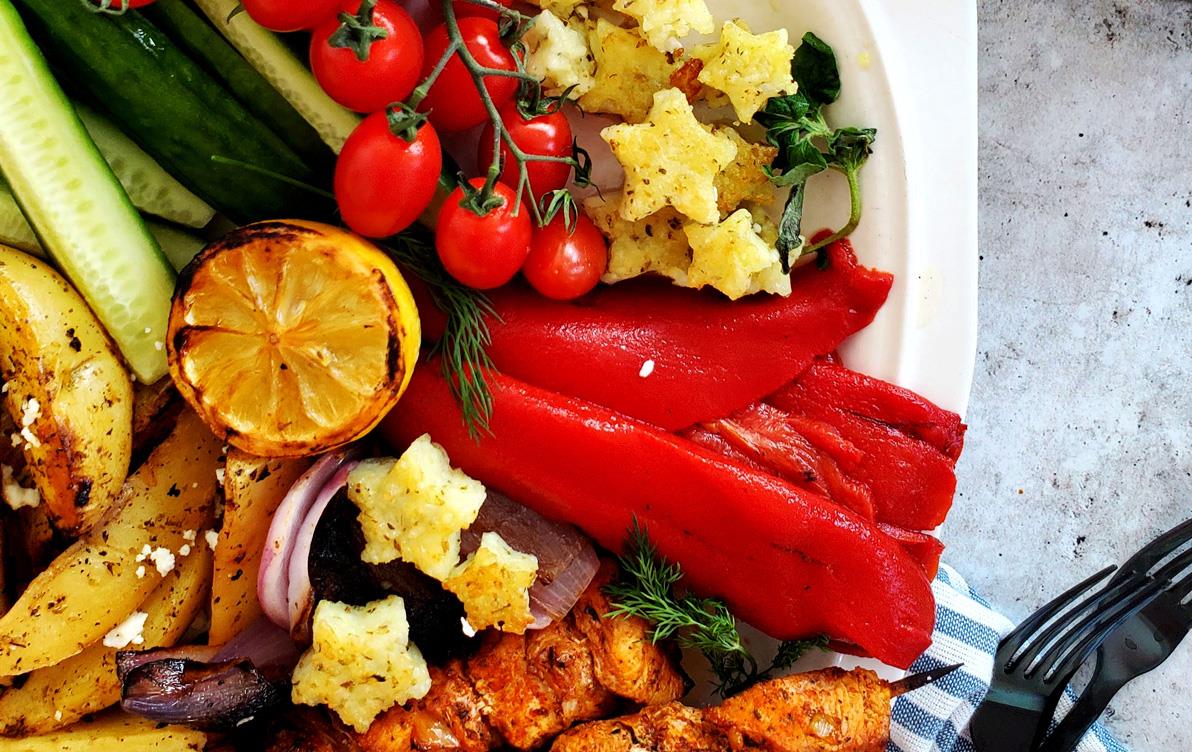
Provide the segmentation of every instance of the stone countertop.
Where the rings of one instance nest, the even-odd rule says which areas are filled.
[[[1187,0],[979,0],[980,66],[980,336],[967,451],[961,462],[957,504],[944,530],[951,561],[1002,610],[1018,620],[1107,563],[1119,563],[1151,538],[1192,515],[1192,188],[1192,3]],[[1108,726],[1137,752],[1192,751],[1192,638],[1163,667],[1128,686],[1112,705]]]

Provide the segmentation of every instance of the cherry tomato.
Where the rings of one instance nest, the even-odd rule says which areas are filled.
[[[377,0],[371,23],[384,30],[387,36],[371,41],[366,60],[360,60],[352,47],[332,47],[328,41],[341,24],[335,17],[318,26],[311,37],[310,56],[312,70],[317,80],[328,95],[345,107],[360,112],[374,112],[382,110],[388,105],[405,99],[421,79],[424,49],[422,36],[408,12],[393,0]],[[359,2],[352,2],[350,7],[359,8]]]
[[[127,0],[127,4],[122,0],[93,0],[99,7],[107,11],[122,11],[128,9],[134,9],[144,7],[149,5],[157,0]]]
[[[488,116],[479,92],[468,70],[458,55],[453,55],[421,104],[420,109],[430,114],[431,120],[441,132],[457,132],[476,126],[485,121]],[[513,55],[500,39],[497,23],[483,18],[468,17],[457,20],[466,47],[481,66],[512,71],[516,68]],[[426,36],[426,53],[423,74],[424,79],[432,71],[450,44],[448,30],[441,24]],[[488,76],[483,85],[498,108],[513,100],[519,84],[515,78],[503,76]]]
[[[241,0],[241,4],[250,17],[261,26],[279,32],[290,32],[313,29],[320,24],[335,17],[342,4],[342,0],[303,0],[299,3],[292,0]]]
[[[377,112],[365,118],[355,129],[346,141],[336,164],[334,179],[334,190],[344,222],[357,233],[371,237],[386,237],[401,231],[413,223],[433,200],[442,164],[440,141],[434,129],[429,123],[422,124],[412,142],[391,132],[385,112]]]
[[[493,209],[482,217],[460,205],[464,197],[463,191],[457,188],[447,199],[441,211],[436,230],[436,249],[445,269],[461,283],[477,289],[490,289],[502,286],[511,280],[522,266],[528,254],[533,231],[530,209],[523,204],[514,215],[515,198],[513,190],[498,182],[494,190],[504,201],[503,205]],[[482,178],[469,181],[477,190],[485,184]]]
[[[559,111],[529,119],[524,118],[515,104],[511,103],[501,110],[501,117],[513,140],[523,152],[542,156],[569,157],[573,151],[573,140],[572,131],[567,117]],[[527,167],[530,183],[536,198],[565,186],[571,173],[571,164],[559,162],[528,162]],[[503,166],[500,180],[516,190],[519,179],[519,168],[507,144],[503,142],[501,147]],[[491,122],[480,137],[478,163],[482,171],[492,161],[494,129]]]
[[[470,16],[486,18],[495,22],[498,21],[500,14],[496,11],[490,9],[465,0],[453,0],[453,4],[457,17],[466,17]],[[494,0],[504,7],[511,7],[513,0]]]
[[[589,217],[580,214],[573,232],[569,232],[562,216],[558,215],[545,226],[535,232],[530,251],[523,268],[523,274],[533,287],[544,296],[556,300],[572,300],[589,292],[597,285],[608,264],[608,247],[604,237]]]

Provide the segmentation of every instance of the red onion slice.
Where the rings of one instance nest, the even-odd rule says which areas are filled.
[[[531,612],[535,619],[528,629],[535,630],[542,629],[567,615],[595,577],[600,566],[599,556],[590,544],[580,550],[566,567],[554,577],[553,581],[545,582],[540,576],[529,591]]]
[[[358,462],[348,461],[343,463],[317,494],[294,538],[289,557],[287,583],[288,625],[291,634],[301,641],[306,641],[307,625],[314,607],[309,562],[314,535],[319,522],[328,505],[338,492],[347,486],[350,471],[357,466]]]
[[[273,624],[269,619],[262,616],[222,646],[216,646],[214,655],[208,660],[215,663],[237,659],[248,659],[257,667],[263,669],[281,668],[289,670],[297,663],[300,654],[298,647],[291,638],[289,633]]]
[[[500,494],[490,491],[475,521],[462,535],[461,552],[464,557],[476,549],[484,532],[497,532],[514,550],[535,555],[539,565],[537,578],[530,590],[531,609],[536,621],[529,628],[541,629],[567,614],[594,577],[599,567],[599,559],[588,538],[573,527],[549,520],[530,509]]]
[[[284,702],[286,698],[285,681],[272,680],[246,660],[208,664],[180,658],[169,658],[145,664],[131,671],[123,680],[121,706],[124,711],[158,722],[184,724],[207,729],[232,729],[251,721]]]
[[[298,479],[288,492],[275,513],[268,532],[258,575],[258,599],[264,612],[273,623],[285,629],[289,629],[288,584],[288,571],[291,554],[299,530],[321,489],[346,460],[346,452],[333,452],[322,457]]]

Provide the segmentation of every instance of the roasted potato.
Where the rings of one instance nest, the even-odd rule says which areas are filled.
[[[174,431],[125,484],[117,511],[102,524],[70,547],[33,580],[9,612],[0,619],[0,676],[15,675],[51,666],[81,652],[127,618],[162,581],[152,563],[137,558],[148,547],[178,552],[185,543],[184,532],[193,530],[200,536],[203,529],[211,525],[220,443],[192,412],[183,413]]]
[[[131,449],[132,381],[112,343],[80,295],[46,263],[21,252],[0,245],[0,377],[4,383],[4,402],[16,425],[12,443],[20,443],[33,479],[58,528],[79,533],[92,527],[115,503],[128,471]]]
[[[76,722],[86,715],[108,708],[120,700],[121,686],[117,676],[115,658],[117,649],[105,646],[100,642],[61,663],[31,672],[23,684],[0,695],[0,734],[11,736],[43,734]],[[173,645],[183,634],[207,599],[211,572],[211,552],[204,544],[192,550],[137,609],[148,614],[141,633],[143,642],[135,648],[144,649]]]
[[[274,513],[289,489],[312,462],[308,459],[266,459],[253,456],[233,448],[228,452],[224,476],[225,505],[223,522],[214,556],[214,577],[212,582],[210,644],[220,644],[226,642],[253,622],[262,612],[257,599],[257,575],[267,534]]]
[[[131,752],[135,750],[153,750],[157,752],[201,752],[206,746],[206,735],[196,730],[178,726],[162,726],[154,722],[117,712],[113,712],[91,721],[80,722],[72,727],[41,736],[35,736],[18,739],[0,739],[0,752]]]

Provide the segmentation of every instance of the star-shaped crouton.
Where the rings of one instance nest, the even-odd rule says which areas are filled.
[[[719,224],[705,225],[688,224],[684,227],[692,249],[692,261],[688,275],[688,287],[711,286],[734,300],[760,290],[789,294],[789,281],[783,284],[785,276],[781,274],[777,252],[759,236],[760,227],[748,209],[742,208]]]
[[[673,88],[657,92],[646,121],[640,124],[623,124],[607,127],[600,133],[626,171],[626,179],[621,212],[624,219],[635,222],[669,205],[700,224],[713,224],[719,219],[715,178],[737,155],[737,146],[728,136],[715,134],[696,119],[691,106],[682,92]]]
[[[697,78],[700,82],[727,95],[740,122],[747,123],[773,97],[792,93],[797,89],[790,69],[795,50],[788,42],[788,35],[785,28],[755,36],[743,25],[733,21],[724,23],[719,42],[697,50],[695,55],[704,61],[704,66]]]
[[[603,196],[593,196],[585,201],[584,208],[587,214],[610,241],[608,267],[601,281],[610,284],[647,274],[657,274],[669,278],[680,285],[685,284],[690,263],[690,248],[683,228],[684,218],[669,206],[637,222],[626,221],[620,214],[622,195],[618,192],[605,192]]]

